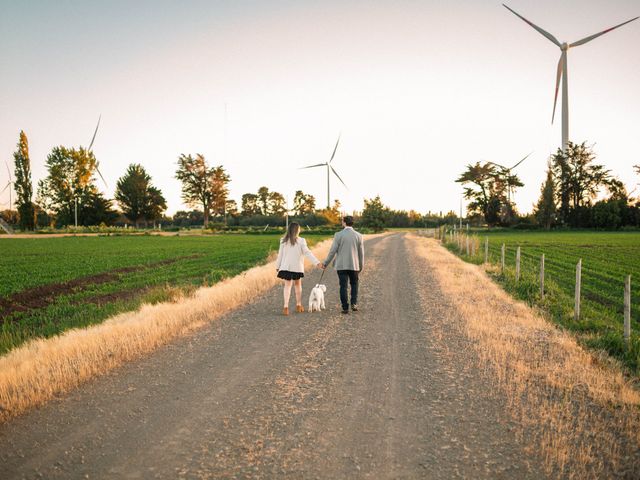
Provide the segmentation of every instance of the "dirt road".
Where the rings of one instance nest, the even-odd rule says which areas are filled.
[[[368,240],[366,269],[361,278],[361,311],[343,316],[338,306],[337,276],[331,271],[326,274],[328,310],[320,314],[294,314],[280,317],[281,291],[273,289],[257,301],[191,335],[39,409],[0,426],[0,478],[524,478],[542,478],[541,460],[525,453],[504,410],[504,401],[475,368],[476,360],[466,340],[450,323],[457,321],[426,265],[411,259],[406,239],[400,234]],[[319,274],[307,274],[304,297]]]

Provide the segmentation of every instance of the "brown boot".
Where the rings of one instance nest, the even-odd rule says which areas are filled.
[[[296,311],[299,313],[303,313],[305,311],[303,306],[301,305],[297,305],[296,307]]]
[[[284,307],[283,310],[283,314],[284,316],[288,316],[289,315],[289,311],[288,307]]]

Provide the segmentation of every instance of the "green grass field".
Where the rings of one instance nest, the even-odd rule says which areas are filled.
[[[34,337],[50,337],[68,329],[97,323],[112,315],[137,308],[144,302],[154,303],[171,299],[177,294],[233,276],[265,260],[271,251],[277,250],[280,235],[184,236],[117,236],[20,239],[0,239],[0,355]],[[323,237],[306,236],[311,245]]]
[[[496,280],[517,297],[545,310],[555,322],[572,331],[588,346],[603,349],[621,360],[634,371],[640,372],[640,254],[640,232],[590,232],[586,231],[552,232],[485,231],[472,233],[480,240],[480,249],[474,259],[462,254],[463,259],[480,264],[484,257],[484,238],[489,238],[489,261],[499,266],[501,245],[506,244],[506,270],[504,275],[498,272],[493,274]],[[625,348],[623,337],[623,314],[624,280],[626,275],[632,275],[631,306],[631,318],[632,340],[630,349]],[[573,321],[574,304],[575,270],[578,259],[582,259],[582,294],[581,317],[578,322]],[[539,291],[540,256],[545,253],[545,299],[541,299]],[[515,259],[517,246],[521,246],[521,282],[515,282]],[[448,245],[451,250],[459,254],[457,247]]]

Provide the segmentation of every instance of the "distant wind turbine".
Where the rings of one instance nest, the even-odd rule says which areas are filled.
[[[12,187],[13,183],[9,166],[6,160],[5,159],[5,164],[8,172],[9,180],[8,182],[0,193],[0,194],[9,189],[9,210],[12,210]]]
[[[553,43],[559,47],[562,52],[557,67],[557,73],[552,120],[552,125],[555,117],[555,112],[560,81],[562,78],[562,150],[565,150],[569,140],[569,118],[568,95],[568,72],[567,53],[570,48],[576,47],[587,43],[602,35],[640,18],[636,17],[610,28],[572,43],[568,44],[567,42],[560,43],[555,36],[537,26],[504,4],[503,6],[525,22]]]
[[[87,151],[90,153],[92,152],[92,147],[94,143],[99,127],[101,119],[101,115],[100,114],[97,124],[92,138]],[[108,185],[102,174],[99,169],[99,163],[96,159],[96,170],[106,187],[108,188]]]
[[[511,172],[528,158],[533,152],[531,152],[519,161],[514,165],[510,167],[506,167],[500,164],[493,162],[487,162],[501,169],[501,174],[505,177],[507,185],[507,191],[508,203],[511,204],[511,198],[513,186],[513,181],[514,179]]]
[[[330,177],[331,171],[335,175],[342,184],[347,188],[346,184],[344,182],[335,170],[331,164],[334,158],[340,139],[340,134],[335,146],[332,154],[328,162],[322,163],[317,164],[304,167],[301,167],[301,169],[306,169],[326,166],[327,172],[327,209],[331,209],[330,190]]]

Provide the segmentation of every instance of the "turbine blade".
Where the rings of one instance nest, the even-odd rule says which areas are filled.
[[[486,163],[491,164],[496,166],[505,170],[508,170],[507,167],[504,166],[496,163],[490,161]]]
[[[9,183],[13,182],[12,181],[12,179],[10,169],[7,160],[5,160],[5,163],[7,170],[9,178]]]
[[[532,27],[545,37],[555,44],[559,47],[561,47],[561,43],[556,39],[556,37],[551,34],[543,29],[534,24],[507,6],[507,5],[503,4],[503,6]]]
[[[590,36],[584,38],[573,43],[568,46],[570,47],[574,47],[582,45],[598,37],[618,28],[626,24],[636,20],[640,17],[636,17],[627,21]]]
[[[308,166],[298,168],[300,169],[305,169],[318,167],[322,166],[326,166],[328,164],[326,163],[321,163],[319,164],[312,165]]]
[[[509,171],[513,170],[514,169],[527,159],[533,152],[531,152],[510,168],[509,167]]]
[[[554,98],[554,102],[552,114],[552,124],[554,123],[555,113],[560,82],[561,81],[563,68],[562,67],[564,56],[566,55],[566,51],[563,51],[559,60],[557,68],[557,74],[555,90]]]
[[[11,182],[10,182],[6,184],[5,188],[1,191],[0,190],[0,194],[4,193],[7,189],[8,188],[11,186]]]
[[[95,130],[92,138],[88,148],[88,151],[91,151],[93,143],[94,143],[98,130],[100,123],[101,118],[101,114],[100,114]]]
[[[107,183],[100,171],[97,162],[95,167],[97,172],[105,185],[106,188],[109,188]]]
[[[340,181],[345,187],[346,188],[348,188],[344,182],[331,165],[330,168],[331,170],[334,174]]]
[[[342,133],[340,133],[334,149],[334,150],[328,163],[331,163],[334,157],[337,150],[338,145],[340,140],[341,134]]]

